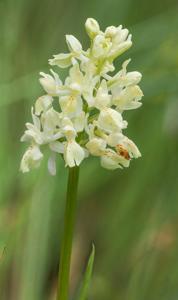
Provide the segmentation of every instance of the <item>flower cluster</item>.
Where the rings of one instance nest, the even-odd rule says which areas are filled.
[[[21,162],[21,168],[22,172],[28,172],[31,168],[38,167],[43,157],[42,148],[44,144],[49,147],[51,154],[48,161],[48,168],[51,174],[55,176],[56,170],[56,165],[55,160],[58,152],[64,159],[66,166],[73,167],[80,164],[89,154],[100,157],[101,165],[105,168],[112,169],[128,167],[131,159],[139,157],[141,155],[135,144],[127,137],[123,134],[123,130],[127,127],[127,123],[123,118],[123,112],[126,110],[135,109],[141,106],[141,99],[143,94],[138,84],[141,79],[141,74],[135,71],[131,72],[127,72],[127,67],[130,60],[124,62],[120,71],[113,76],[108,75],[115,70],[113,62],[116,58],[132,46],[131,36],[128,31],[121,26],[117,27],[113,26],[107,27],[103,33],[100,28],[96,20],[89,18],[85,24],[86,31],[90,39],[90,47],[87,51],[83,50],[81,43],[72,35],[66,35],[66,40],[69,51],[69,53],[55,55],[49,60],[49,64],[61,68],[70,68],[68,76],[63,83],[57,73],[50,69],[51,74],[40,73],[41,76],[39,80],[45,92],[43,96],[39,97],[32,108],[32,115],[33,123],[26,123],[27,128],[20,141],[25,141],[30,142],[30,146],[25,153]]]

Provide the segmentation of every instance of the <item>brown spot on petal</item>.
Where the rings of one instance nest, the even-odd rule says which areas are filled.
[[[127,160],[130,160],[130,156],[127,150],[128,149],[125,149],[123,145],[119,144],[117,145],[116,146],[116,150],[117,154],[118,154],[123,157]]]

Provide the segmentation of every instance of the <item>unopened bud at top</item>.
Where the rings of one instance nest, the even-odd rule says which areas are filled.
[[[85,25],[86,31],[90,38],[93,39],[98,33],[99,35],[100,29],[98,22],[95,19],[91,18],[88,18],[86,21]]]

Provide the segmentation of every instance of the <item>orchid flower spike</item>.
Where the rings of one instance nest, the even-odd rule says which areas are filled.
[[[37,99],[32,110],[32,123],[27,123],[25,132],[20,141],[30,142],[30,144],[22,159],[20,168],[22,172],[27,172],[31,169],[39,166],[43,157],[42,148],[48,147],[51,153],[48,162],[48,167],[49,171],[52,175],[56,175],[56,160],[59,155],[64,159],[65,166],[72,167],[80,165],[83,160],[90,155],[96,156],[100,158],[101,164],[104,168],[113,169],[128,167],[132,158],[137,158],[141,156],[140,152],[134,142],[124,135],[123,131],[127,128],[128,124],[123,118],[123,114],[125,110],[135,109],[141,106],[141,100],[143,93],[139,86],[142,75],[138,71],[127,72],[127,68],[130,60],[124,62],[121,69],[115,75],[107,74],[115,70],[113,61],[132,46],[132,38],[127,28],[111,26],[102,31],[97,21],[92,18],[87,18],[85,25],[86,31],[90,39],[90,48],[84,51],[80,42],[72,35],[66,35],[66,40],[69,52],[55,55],[49,61],[49,65],[69,69],[68,75],[64,82],[60,79],[59,75],[50,69],[50,74],[40,73],[40,83],[45,93]]]

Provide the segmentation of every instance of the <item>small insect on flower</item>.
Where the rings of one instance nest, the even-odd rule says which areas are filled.
[[[127,128],[128,124],[124,117],[124,111],[138,108],[142,105],[141,100],[143,93],[139,85],[142,75],[137,71],[126,72],[130,59],[123,62],[121,70],[112,75],[111,72],[115,71],[114,61],[118,57],[132,46],[132,37],[127,28],[121,26],[109,26],[103,32],[97,21],[92,18],[87,18],[85,25],[86,31],[90,40],[90,47],[84,50],[79,40],[72,35],[66,35],[66,41],[69,52],[55,55],[49,61],[49,65],[61,68],[68,68],[68,74],[63,83],[58,74],[51,69],[49,75],[41,71],[39,80],[44,92],[36,101],[32,110],[32,115],[33,123],[27,123],[25,132],[20,141],[30,142],[30,144],[22,159],[20,168],[23,172],[27,172],[31,169],[39,166],[43,158],[42,147],[48,147],[50,151],[48,166],[49,171],[52,175],[56,175],[56,161],[57,157],[63,157],[66,166],[71,167],[78,166],[84,159],[90,155],[99,157],[103,167],[112,170],[124,167],[128,167],[132,158],[137,158],[141,156],[140,152],[137,147],[129,138],[124,135],[123,131]]]

